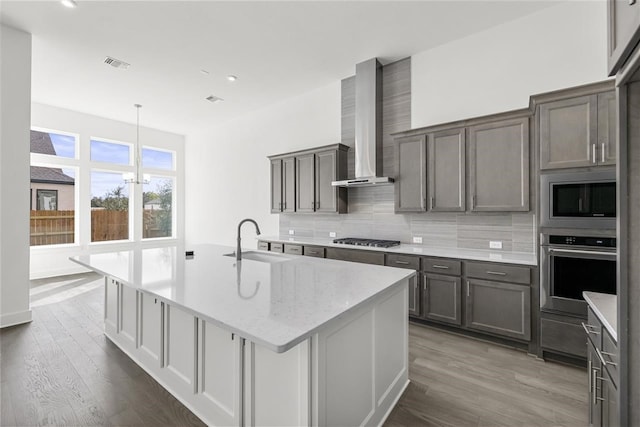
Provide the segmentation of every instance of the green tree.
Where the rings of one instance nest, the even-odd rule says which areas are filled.
[[[165,236],[170,236],[172,228],[172,182],[169,180],[165,180],[156,187],[156,194],[160,201],[160,208],[157,214],[157,226],[162,231]]]
[[[107,193],[102,199],[102,206],[107,210],[124,211],[128,209],[128,205],[129,199],[124,193],[125,186],[119,186]]]

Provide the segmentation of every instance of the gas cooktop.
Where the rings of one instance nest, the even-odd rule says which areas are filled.
[[[333,243],[354,245],[359,246],[381,247],[384,248],[400,245],[400,241],[388,240],[373,239],[355,238],[340,238],[333,240]]]

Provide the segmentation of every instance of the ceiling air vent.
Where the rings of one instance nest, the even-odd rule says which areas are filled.
[[[215,103],[224,101],[224,99],[216,96],[214,95],[210,95],[205,99],[212,103]]]
[[[120,60],[108,56],[104,59],[104,63],[109,65],[115,68],[126,69],[130,68],[130,64]]]

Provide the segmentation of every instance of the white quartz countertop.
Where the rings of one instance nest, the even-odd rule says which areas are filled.
[[[583,296],[588,305],[590,306],[598,318],[614,340],[617,342],[617,295],[608,294],[593,292],[583,292]]]
[[[100,273],[113,277],[126,285],[156,296],[165,302],[182,308],[233,333],[277,352],[284,352],[306,339],[332,320],[403,284],[403,280],[416,274],[412,270],[342,261],[256,251],[263,254],[282,257],[285,261],[270,263],[244,259],[238,264],[234,257],[222,256],[235,248],[212,245],[197,245],[186,249],[195,251],[193,259],[186,259],[184,250],[176,246],[76,256],[69,259]]]
[[[382,248],[363,246],[358,246],[333,243],[333,239],[327,239],[304,237],[292,236],[288,238],[282,238],[271,236],[265,237],[259,235],[258,240],[264,241],[286,243],[314,245],[329,247],[336,247],[352,249],[393,253],[440,257],[479,261],[487,261],[503,263],[537,266],[537,256],[533,253],[505,252],[476,249],[430,247],[419,245],[399,244],[401,245],[388,248]]]

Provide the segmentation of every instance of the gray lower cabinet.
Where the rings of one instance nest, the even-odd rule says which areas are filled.
[[[512,118],[468,127],[468,170],[469,174],[468,201],[470,211],[529,211],[529,116]]]
[[[613,75],[622,67],[634,48],[640,40],[640,2],[633,0],[607,0],[608,14],[608,44],[608,64],[609,76]]]
[[[616,163],[616,96],[614,91],[603,92],[571,97],[569,90],[566,98],[540,104],[538,112],[539,116],[540,169],[558,169],[579,167],[612,165]]]
[[[531,306],[530,301],[531,297],[530,286],[510,283],[505,283],[475,279],[467,279],[466,284],[466,314],[465,325],[469,328],[517,339],[529,341],[531,337]]]
[[[594,347],[591,343],[588,343],[587,358],[587,364],[588,368],[587,372],[588,378],[588,416],[589,426],[598,427],[602,426],[602,401],[597,397],[600,397],[600,391],[596,384],[597,377],[601,377],[602,373],[602,367]]]
[[[311,246],[305,245],[303,249],[303,255],[308,256],[320,258],[324,258],[325,256],[325,248],[323,247],[315,246]]]
[[[398,138],[395,147],[396,176],[395,181],[395,212],[423,212],[427,210],[426,200],[427,194],[427,148],[425,135],[418,135]]]
[[[429,210],[434,212],[449,211],[466,211],[465,187],[466,173],[466,144],[464,128],[456,128],[428,134],[428,194]]]
[[[301,155],[295,157],[296,167],[295,171],[296,193],[296,212],[302,213],[305,212],[315,212],[315,157],[313,153],[309,154]]]
[[[423,310],[422,317],[459,326],[462,324],[461,283],[461,278],[459,277],[427,273],[423,275],[423,285],[422,294]]]
[[[325,253],[325,257],[331,259],[372,264],[385,265],[385,254],[382,252],[372,252],[354,249],[347,249],[331,247],[327,247]]]
[[[410,281],[409,286],[408,307],[409,315],[415,317],[420,316],[421,312],[421,281],[420,274],[416,274]],[[420,270],[420,257],[400,254],[386,254],[385,261],[385,265],[390,266],[418,271]]]

